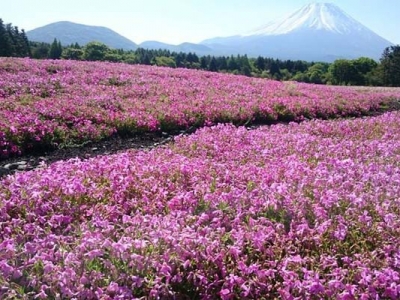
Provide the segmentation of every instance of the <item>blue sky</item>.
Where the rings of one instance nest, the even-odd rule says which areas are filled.
[[[4,22],[10,23],[26,30],[30,30],[56,21],[70,21],[90,25],[95,25],[109,27],[137,43],[147,40],[155,40],[175,44],[183,42],[199,42],[207,38],[222,36],[228,36],[243,33],[289,14],[314,0],[164,0],[75,0],[61,1],[47,0],[13,0],[2,3],[0,10],[0,17]],[[334,3],[357,20],[383,37],[396,44],[400,44],[400,0],[332,0],[327,2]]]

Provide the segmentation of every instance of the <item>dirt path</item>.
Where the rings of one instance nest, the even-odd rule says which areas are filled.
[[[57,161],[64,160],[77,157],[85,159],[101,155],[108,155],[130,149],[150,149],[165,144],[173,142],[173,137],[182,134],[192,134],[197,129],[192,127],[184,130],[166,133],[167,132],[157,133],[145,133],[141,135],[128,137],[114,136],[101,142],[90,142],[81,147],[73,147],[38,153],[32,153],[22,156],[9,158],[4,160],[0,160],[0,178],[7,175],[17,172],[21,172],[35,169],[42,163],[50,164]],[[400,100],[395,100],[383,111],[376,111],[368,113],[364,117],[380,115],[388,111],[400,110]],[[251,128],[279,123],[288,123],[286,122],[274,122],[266,124],[252,124]]]
[[[30,154],[18,157],[13,157],[0,161],[0,177],[17,172],[32,170],[36,168],[42,163],[49,164],[58,161],[77,157],[85,159],[101,155],[108,155],[129,149],[150,149],[173,141],[173,136],[180,134],[189,134],[189,132],[183,131],[170,134],[164,133],[148,133],[138,136],[128,137],[114,136],[106,140],[98,142],[90,142],[81,147],[75,147],[59,149],[40,153],[30,153]]]

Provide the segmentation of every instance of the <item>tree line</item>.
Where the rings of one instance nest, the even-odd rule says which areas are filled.
[[[0,57],[27,57],[31,56],[30,47],[28,39],[24,30],[19,30],[18,26],[12,26],[12,23],[5,24],[1,18],[0,21]]]
[[[298,60],[284,60],[262,57],[250,58],[245,55],[217,56],[199,56],[192,52],[187,53],[164,50],[152,50],[140,48],[133,50],[113,49],[102,43],[93,41],[84,46],[76,43],[68,46],[62,46],[62,42],[56,39],[51,43],[29,42],[24,31],[20,31],[10,24],[4,25],[0,18],[0,56],[13,56],[22,57],[27,56],[38,59],[61,59],[118,62],[134,64],[154,65],[175,68],[186,68],[236,74],[255,77],[267,78],[286,81],[291,80],[302,82],[320,84],[350,85],[387,86],[400,86],[400,45],[387,47],[383,52],[379,62],[367,57],[363,57],[351,60],[347,59],[338,59],[332,63],[316,62],[309,62]]]

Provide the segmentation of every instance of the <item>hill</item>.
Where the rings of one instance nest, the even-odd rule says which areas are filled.
[[[55,38],[61,41],[63,45],[68,45],[76,43],[80,45],[84,45],[92,41],[96,41],[101,42],[110,47],[119,49],[120,48],[126,50],[133,50],[137,49],[137,45],[135,43],[114,31],[105,27],[84,25],[66,21],[62,21],[60,22],[52,23],[47,25],[27,32],[28,39],[32,41],[51,43]]]

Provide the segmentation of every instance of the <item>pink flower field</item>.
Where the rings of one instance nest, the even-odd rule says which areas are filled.
[[[178,136],[173,144],[148,151],[134,151],[84,160],[61,161],[34,171],[15,174],[0,181],[0,299],[359,299],[400,299],[400,112],[391,112],[375,117],[341,120],[317,120],[264,127],[252,130],[231,125],[219,125],[200,129],[192,136]],[[214,122],[220,119],[246,120],[255,116],[278,117],[273,105],[279,103],[298,117],[306,113],[310,116],[360,112],[379,105],[383,95],[357,93],[350,89],[290,84],[199,72],[197,78],[192,71],[65,62],[38,62],[26,60],[2,60],[2,72],[14,80],[7,81],[8,91],[3,100],[9,107],[4,111],[3,127],[14,128],[15,136],[30,125],[43,130],[45,136],[61,126],[68,135],[68,121],[83,126],[71,129],[97,135],[98,124],[105,125],[103,135],[131,121],[132,128],[159,128],[162,120],[185,127],[200,118]],[[105,82],[117,75],[117,81],[130,83],[110,86]],[[48,87],[49,97],[40,98],[40,88]],[[53,88],[57,79],[61,87],[58,91]],[[51,65],[58,73],[47,74]],[[14,71],[4,70],[8,63]]]
[[[253,122],[298,121],[308,118],[331,118],[360,115],[385,107],[388,101],[395,98],[400,99],[400,90],[360,89],[311,85],[291,82],[283,82],[191,70],[117,64],[98,62],[56,61],[45,61],[10,58],[0,58],[0,158],[48,148],[66,147],[107,138],[114,134],[126,135],[149,131],[167,131],[220,123],[249,124]]]

